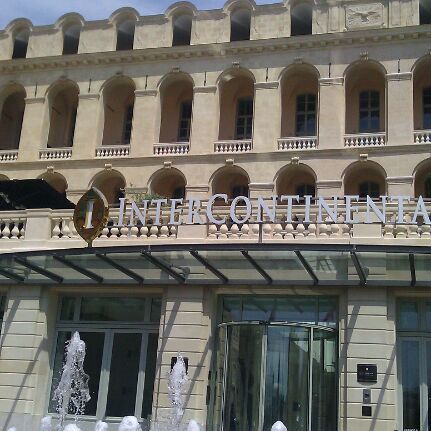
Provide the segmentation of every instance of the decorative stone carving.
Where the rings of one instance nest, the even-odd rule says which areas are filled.
[[[383,5],[380,3],[371,3],[373,4],[356,5],[346,6],[346,29],[354,29],[366,27],[379,27],[383,26]]]

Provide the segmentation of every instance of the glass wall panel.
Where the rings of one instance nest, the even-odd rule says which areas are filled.
[[[398,329],[403,330],[413,330],[419,328],[419,322],[418,303],[414,301],[404,301],[400,303],[398,322]]]
[[[153,397],[154,385],[156,370],[157,353],[158,345],[158,333],[150,333],[148,336],[147,352],[146,356],[145,377],[142,411],[142,418],[148,418],[152,413],[152,409]]]
[[[145,320],[145,298],[124,298],[114,297],[110,298],[102,297],[83,297],[82,300],[81,307],[80,320],[89,321],[128,321],[141,322]]]

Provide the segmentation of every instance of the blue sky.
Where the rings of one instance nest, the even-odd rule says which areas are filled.
[[[110,16],[112,12],[121,7],[126,6],[131,6],[137,9],[141,15],[163,13],[171,4],[175,2],[174,0],[1,0],[0,28],[3,28],[12,20],[19,17],[24,17],[30,19],[35,25],[48,24],[52,24],[62,15],[68,12],[77,12],[82,14],[86,20],[104,19]],[[196,0],[192,2],[200,9],[212,9],[222,7],[226,0]],[[258,4],[279,2],[276,0],[256,0]]]

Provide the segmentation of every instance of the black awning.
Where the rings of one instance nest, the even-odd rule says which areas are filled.
[[[431,247],[336,244],[243,244],[218,244],[103,247],[7,253],[0,255],[0,285],[9,283],[73,285],[165,285],[169,284],[188,285],[219,285],[340,286],[431,287]]]
[[[0,211],[5,211],[29,209],[40,209],[44,208],[57,209],[74,209],[75,205],[71,202],[62,194],[49,185],[44,179],[29,179],[27,180],[16,180],[0,181]]]

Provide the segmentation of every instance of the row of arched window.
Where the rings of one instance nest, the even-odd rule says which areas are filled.
[[[355,162],[347,167],[342,175],[343,189],[343,195],[359,195],[361,200],[369,196],[376,199],[387,194],[386,172],[379,164],[369,161]],[[308,166],[304,164],[286,166],[278,172],[274,181],[274,195],[298,195],[301,203],[303,197],[307,195],[316,197],[317,174]],[[249,196],[250,177],[244,169],[236,165],[219,168],[211,177],[209,183],[209,194],[226,194],[229,202],[239,196]],[[153,199],[157,197],[171,199],[187,198],[186,193],[187,180],[184,174],[176,168],[162,169],[153,174],[148,185],[148,193]],[[126,185],[126,180],[120,172],[115,170],[104,170],[96,175],[90,182],[89,187],[96,187],[103,192],[110,204],[118,204],[118,199],[124,196]],[[431,199],[431,164],[429,160],[420,164],[415,172],[414,185],[414,193],[416,197],[420,196]],[[57,171],[39,176],[59,192],[65,194],[68,188],[66,178]],[[0,180],[6,180],[6,176],[0,176]],[[218,204],[224,204],[221,200]]]
[[[293,3],[290,10],[291,18],[291,36],[307,35],[312,34],[313,10],[313,3],[308,0],[301,0]],[[230,42],[250,40],[251,21],[253,12],[251,5],[234,7],[230,14]],[[194,13],[192,9],[186,9],[174,15],[172,21],[172,46],[183,46],[191,44],[192,30]],[[134,36],[137,16],[130,16],[119,20],[116,24],[116,51],[132,50],[134,46]],[[80,35],[83,23],[79,21],[72,21],[63,26],[63,55],[78,54]],[[13,33],[13,50],[12,55],[13,59],[26,57],[30,31],[30,27],[21,27]],[[431,2],[427,0],[420,0],[419,12],[421,25],[431,24]]]
[[[345,81],[345,134],[384,132],[386,127],[386,73],[379,64],[371,61],[362,61],[347,69]],[[280,92],[281,102],[280,137],[316,137],[318,133],[319,101],[319,74],[313,66],[303,64],[289,67],[282,76]],[[255,82],[254,77],[248,70],[237,68],[223,73],[219,79],[219,141],[248,140],[253,138]],[[164,78],[159,86],[160,100],[160,117],[158,134],[155,138],[160,143],[189,142],[191,138],[194,85],[192,78],[184,73],[171,73]],[[122,76],[109,81],[102,87],[101,122],[103,129],[102,145],[128,145],[131,141],[135,99],[135,83],[129,78]],[[74,82],[65,80],[52,86],[47,93],[49,116],[48,127],[45,133],[48,148],[65,148],[73,145],[79,98],[79,88]],[[15,85],[6,89],[0,99],[0,150],[18,149],[25,107],[25,90]],[[431,130],[431,60],[427,58],[419,63],[414,70],[414,130]]]

